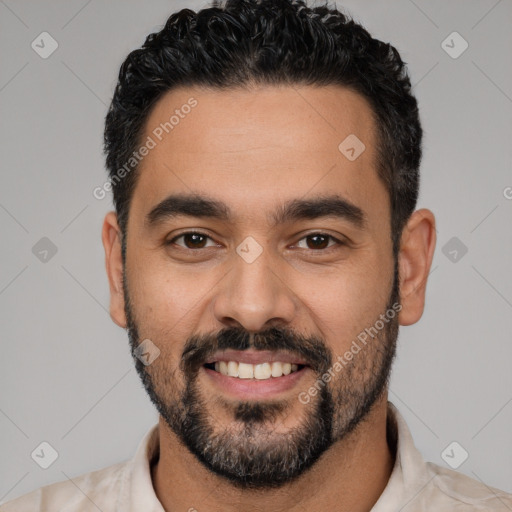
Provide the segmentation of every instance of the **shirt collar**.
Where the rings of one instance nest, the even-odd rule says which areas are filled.
[[[388,401],[387,420],[387,432],[388,442],[392,449],[396,449],[395,463],[391,475],[383,492],[370,512],[385,512],[402,509],[417,496],[433,477],[429,475],[424,459],[416,447],[409,429],[404,419],[394,404]]]
[[[138,512],[142,510],[149,512],[166,512],[157,497],[153,485],[151,475],[151,468],[153,461],[159,456],[159,424],[157,423],[149,429],[140,442],[133,458],[127,466],[120,498],[117,507],[116,512]]]
[[[404,419],[394,404],[388,401],[387,418],[387,436],[390,447],[396,453],[394,466],[389,480],[383,492],[370,512],[387,512],[391,510],[396,510],[414,499],[432,478],[428,473],[424,459],[415,446],[409,429]],[[118,512],[134,511],[165,512],[155,493],[151,477],[151,465],[159,454],[159,433],[158,423],[150,428],[140,442],[134,457],[127,465],[120,496],[117,507]]]

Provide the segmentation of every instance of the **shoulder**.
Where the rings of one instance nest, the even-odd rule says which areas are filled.
[[[463,511],[501,511],[512,510],[512,494],[506,492],[490,486],[478,480],[453,470],[439,466],[431,462],[427,462],[426,465],[427,470],[431,477],[431,485],[427,486],[428,491],[424,493],[424,498],[427,503],[439,501],[446,505],[446,508],[439,509],[439,512],[446,510]]]
[[[129,462],[123,462],[105,468],[42,487],[4,504],[0,505],[0,512],[38,512],[49,511],[56,512],[61,511],[72,512],[77,511],[84,512],[113,509],[112,505],[116,503],[122,490],[125,470]]]

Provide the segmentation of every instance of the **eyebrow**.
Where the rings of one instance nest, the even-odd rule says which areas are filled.
[[[330,195],[326,196],[318,196],[306,199],[293,199],[279,206],[275,212],[270,215],[271,227],[289,222],[304,220],[312,220],[323,217],[332,217],[346,220],[362,231],[367,225],[367,219],[363,210],[348,200],[337,195]],[[151,227],[163,221],[182,216],[201,218],[211,218],[223,221],[228,221],[232,219],[232,213],[229,207],[223,202],[202,195],[186,194],[174,194],[167,197],[155,206],[146,216],[146,226]]]

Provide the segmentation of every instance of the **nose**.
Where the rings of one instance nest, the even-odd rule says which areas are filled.
[[[213,299],[213,311],[218,322],[228,327],[242,327],[249,331],[255,332],[276,326],[286,326],[291,323],[296,313],[297,305],[297,299],[291,288],[286,284],[284,273],[273,269],[269,251],[265,250],[252,262],[247,261],[236,252],[233,256],[233,266],[224,279],[219,285],[218,292]]]

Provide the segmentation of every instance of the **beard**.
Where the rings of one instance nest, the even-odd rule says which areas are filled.
[[[306,405],[295,396],[289,400],[228,401],[220,397],[207,398],[198,381],[200,372],[208,358],[218,350],[230,349],[285,350],[299,356],[315,374],[318,381],[335,363],[334,355],[322,338],[304,336],[289,329],[272,328],[253,334],[242,328],[226,328],[215,334],[195,335],[186,341],[177,369],[165,355],[166,341],[153,339],[163,355],[149,365],[144,365],[135,352],[141,340],[129,295],[125,273],[123,273],[128,337],[136,368],[147,393],[168,427],[188,450],[209,470],[242,489],[263,489],[278,488],[296,479],[311,467],[334,443],[347,437],[363,421],[377,401],[387,389],[398,338],[398,315],[392,317],[377,335],[355,355],[327,385],[324,381],[317,393]],[[385,311],[395,311],[391,307],[399,301],[398,265],[395,260],[394,280]],[[284,423],[290,413],[297,413],[299,408],[299,424],[285,430]]]

